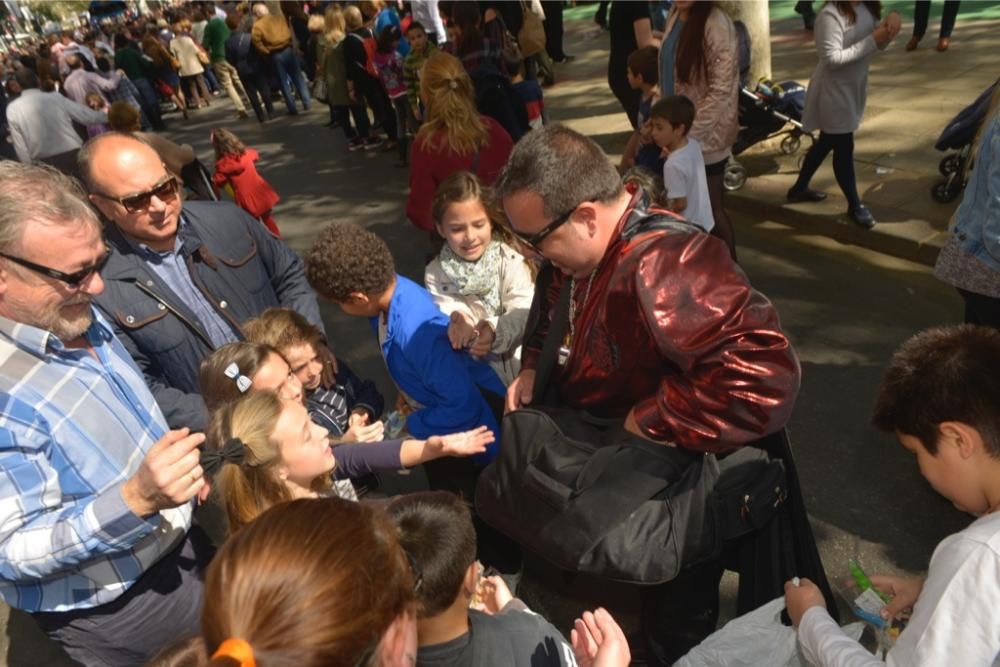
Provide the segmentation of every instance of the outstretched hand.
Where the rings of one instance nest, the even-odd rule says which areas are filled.
[[[592,613],[588,611],[574,622],[574,627],[571,631],[571,644],[579,667],[628,667],[631,657],[624,631],[604,608],[599,608]]]
[[[427,441],[427,446],[435,450],[442,456],[467,456],[484,452],[487,446],[495,440],[494,434],[485,425],[472,430],[443,436],[431,436]]]

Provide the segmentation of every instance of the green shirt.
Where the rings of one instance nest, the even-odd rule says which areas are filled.
[[[216,17],[209,21],[206,26],[203,37],[203,45],[209,53],[211,62],[213,63],[225,61],[225,43],[231,32],[223,19]]]
[[[140,79],[145,78],[149,69],[149,65],[135,48],[127,47],[117,50],[114,57],[115,67],[123,70],[128,78],[133,81]]]

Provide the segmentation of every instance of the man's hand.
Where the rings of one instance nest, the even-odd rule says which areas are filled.
[[[794,626],[798,627],[805,612],[812,607],[826,608],[825,600],[821,591],[814,583],[804,578],[799,580],[798,587],[790,580],[784,585],[786,606],[791,620]]]
[[[481,320],[476,326],[476,330],[479,334],[469,350],[471,355],[476,358],[480,359],[488,355],[491,351],[496,338],[495,332],[491,324],[485,320]]]
[[[461,311],[453,311],[449,318],[448,335],[450,342],[454,350],[462,350],[470,347],[475,341],[477,337],[475,325],[475,322],[471,316]]]
[[[574,622],[574,627],[571,631],[571,644],[579,667],[628,667],[631,657],[625,634],[609,613],[604,608],[598,608],[594,613],[586,612]]]
[[[200,462],[199,446],[204,442],[205,436],[201,433],[190,434],[190,428],[168,431],[150,449],[136,473],[122,485],[122,496],[129,508],[137,515],[143,517],[150,516],[164,509],[180,506],[198,495],[206,484]]]
[[[505,412],[510,412],[521,408],[531,403],[533,399],[533,390],[535,381],[536,373],[535,369],[522,369],[518,376],[516,377],[507,389],[505,407]]]
[[[921,593],[924,582],[923,578],[912,578],[878,575],[872,575],[870,579],[875,588],[880,592],[890,595],[892,599],[881,612],[882,617],[887,620],[894,618],[901,618],[909,615],[905,611],[912,608]]]

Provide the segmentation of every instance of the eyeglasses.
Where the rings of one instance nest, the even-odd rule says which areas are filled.
[[[510,231],[514,237],[540,254],[544,254],[539,247],[540,243],[561,226],[568,222],[579,206],[579,204],[556,218],[542,229],[535,233],[527,236],[520,233],[510,227]]]
[[[71,273],[67,273],[17,257],[0,252],[1,257],[36,272],[63,282],[76,289],[92,275],[101,271],[108,261],[111,255],[111,250],[106,248],[101,258],[93,265]]]
[[[120,203],[130,214],[147,210],[153,196],[165,202],[172,200],[177,196],[179,185],[176,177],[168,176],[148,190],[124,197],[115,197],[99,193],[93,193],[97,196]]]

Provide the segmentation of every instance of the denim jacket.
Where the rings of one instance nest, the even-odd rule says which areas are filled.
[[[952,231],[963,250],[972,255],[995,271],[1000,271],[1000,113],[996,113],[984,129],[978,148],[975,166],[970,174],[963,200],[956,213]]]

